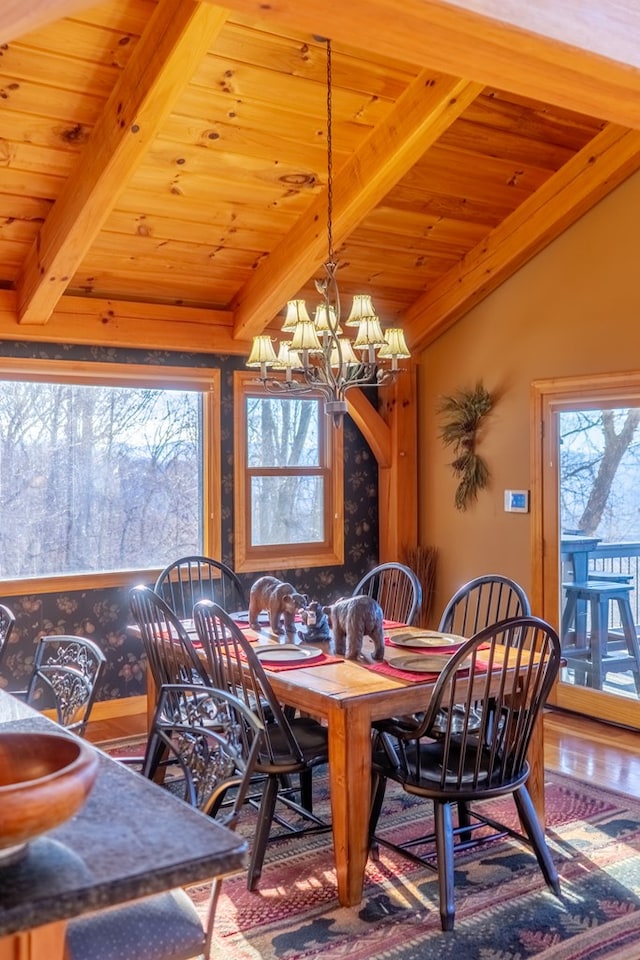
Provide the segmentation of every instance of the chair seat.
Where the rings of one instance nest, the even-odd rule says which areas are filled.
[[[67,960],[188,960],[203,953],[205,938],[203,924],[193,903],[183,889],[176,889],[171,891],[121,906],[80,917],[69,922],[67,930]]]
[[[280,772],[294,772],[316,762],[326,762],[328,747],[328,730],[317,721],[307,717],[297,717],[288,722],[295,737],[302,756],[301,760],[292,756],[290,743],[282,727],[275,725],[268,725],[270,748],[273,753],[274,760],[271,765],[266,754],[260,757],[258,767],[263,770],[275,764]],[[287,771],[283,768],[288,764]]]
[[[454,741],[449,746],[446,765],[442,742],[437,741],[419,744],[419,758],[417,743],[411,743],[405,750],[406,770],[402,774],[392,765],[386,753],[373,754],[373,765],[381,774],[392,776],[401,784],[407,792],[417,796],[442,799],[447,797],[446,789],[449,784],[453,787],[451,800],[469,800],[487,798],[492,794],[491,769],[492,759],[489,751],[482,747],[472,736],[468,736],[461,754],[461,744]],[[529,768],[526,764],[509,777],[502,775],[498,786],[498,793],[504,793],[509,787],[514,789],[528,778]],[[444,766],[452,768],[452,772],[443,774]],[[451,728],[455,727],[452,720]]]

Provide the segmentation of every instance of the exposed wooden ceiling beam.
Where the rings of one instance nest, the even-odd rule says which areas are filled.
[[[640,129],[640,5],[629,0],[610,0],[606,3],[587,3],[583,0],[544,1],[514,0],[508,4],[501,0],[401,0],[351,0],[347,3],[328,4],[325,0],[224,0],[227,6],[273,24],[284,24],[380,54],[470,79]]]
[[[349,414],[369,445],[379,467],[383,468],[390,467],[393,461],[391,431],[389,426],[367,397],[364,391],[358,388],[353,388],[346,393]]]
[[[219,8],[186,0],[161,0],[157,7],[95,126],[89,143],[80,157],[75,171],[65,183],[26,260],[17,285],[19,318],[22,324],[45,324],[135,168],[146,152],[158,129],[203,58],[226,19],[227,13]]]
[[[250,343],[233,338],[233,314],[229,311],[214,311],[200,308],[147,304],[135,302],[67,296],[60,299],[47,326],[41,327],[20,325],[17,318],[17,294],[13,291],[0,291],[0,340],[23,340],[94,345],[107,344],[111,347],[172,350],[197,353],[248,355]]]
[[[401,320],[411,349],[423,347],[434,340],[582,215],[640,167],[640,131],[632,131],[610,124],[496,228],[458,264],[408,309]]]
[[[337,247],[479,94],[483,88],[477,84],[437,75],[430,70],[421,73],[398,100],[386,120],[379,125],[334,177],[332,232]],[[322,192],[277,247],[259,266],[233,303],[236,335],[246,339],[261,332],[290,298],[305,284],[327,257],[326,218],[326,191]]]

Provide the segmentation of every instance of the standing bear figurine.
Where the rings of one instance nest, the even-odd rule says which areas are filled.
[[[332,605],[324,607],[333,633],[335,654],[343,655],[348,659],[357,659],[362,652],[363,640],[367,635],[373,643],[373,660],[382,661],[384,656],[383,612],[379,603],[371,597],[364,595],[359,595],[348,598],[341,598]]]
[[[264,610],[268,611],[270,625],[272,632],[279,635],[296,632],[294,622],[297,611],[306,607],[307,597],[296,592],[294,587],[289,583],[283,582],[272,576],[263,576],[253,584],[250,591],[249,606],[249,622],[252,628],[259,631],[260,627],[258,616]],[[284,624],[284,630],[281,624],[281,617]]]

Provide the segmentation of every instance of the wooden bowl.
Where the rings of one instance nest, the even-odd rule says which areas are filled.
[[[0,864],[18,858],[25,850],[28,842],[49,831],[74,815],[84,803],[94,783],[98,772],[99,758],[95,750],[80,739],[54,733],[0,732]]]

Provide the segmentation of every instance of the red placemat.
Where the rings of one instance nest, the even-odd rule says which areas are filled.
[[[379,662],[381,663],[363,664],[365,668],[374,672],[397,679],[412,682],[420,682],[424,683],[433,682],[438,679],[440,672],[417,672],[399,669],[386,662]],[[475,673],[484,673],[487,669],[487,665],[479,662],[476,662]],[[463,675],[469,671],[463,670],[458,672]]]
[[[383,620],[383,629],[391,629],[400,627],[404,627],[409,626],[405,623],[396,621],[387,620]]]
[[[430,682],[434,682],[439,676],[438,672],[429,673],[408,671],[398,669],[385,662],[380,662],[371,664],[362,664],[368,670],[396,679],[414,682],[419,682],[423,683]]]
[[[261,658],[260,661],[264,669],[271,672],[279,672],[297,669],[320,666],[342,662],[345,658],[322,653],[318,658],[310,658],[303,661],[293,663],[281,664],[270,663]]]

